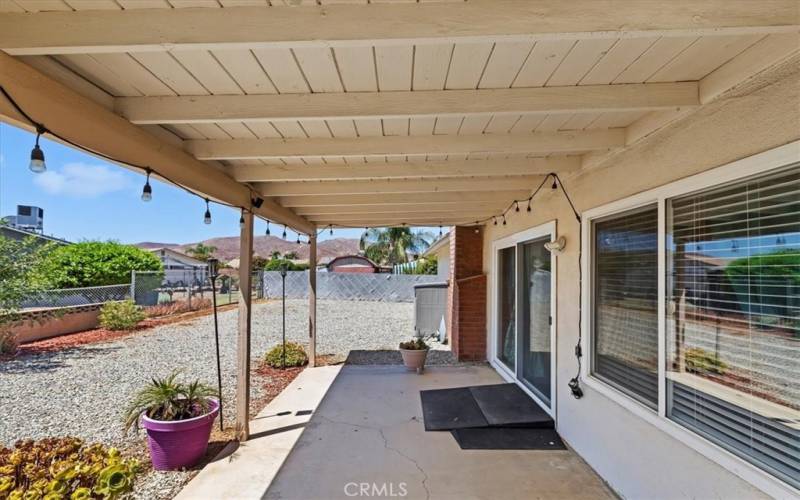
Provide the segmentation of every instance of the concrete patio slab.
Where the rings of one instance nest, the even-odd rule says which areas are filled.
[[[613,493],[579,456],[570,450],[548,451],[505,451],[461,450],[449,432],[424,432],[419,390],[500,383],[501,379],[491,367],[478,365],[431,367],[421,376],[397,366],[346,366],[323,367],[305,370],[251,422],[252,438],[226,457],[209,464],[178,495],[178,500],[231,499],[280,499],[331,500],[357,497],[461,500],[466,499],[592,499],[615,498]],[[282,411],[291,411],[291,415],[273,416]]]

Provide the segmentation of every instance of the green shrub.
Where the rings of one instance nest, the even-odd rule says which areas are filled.
[[[727,364],[718,359],[702,348],[688,348],[685,354],[685,362],[687,371],[700,374],[707,373],[714,373],[719,375],[723,375],[727,369]]]
[[[429,347],[422,338],[417,338],[410,341],[400,343],[399,346],[400,349],[409,350],[427,350]]]
[[[6,330],[0,330],[0,354],[12,355],[16,353],[18,346],[18,342],[15,334],[10,331]]]
[[[132,427],[138,427],[138,422],[141,414],[145,414],[151,419],[163,421],[176,421],[194,418],[207,413],[209,409],[209,398],[218,397],[217,390],[197,380],[187,383],[177,381],[179,371],[173,371],[169,376],[162,378],[152,378],[150,382],[139,391],[126,410],[124,417],[125,433]]]
[[[99,316],[100,324],[104,328],[112,330],[129,330],[135,328],[139,322],[145,319],[146,315],[145,311],[129,299],[124,301],[106,303],[102,308]]]
[[[308,269],[308,264],[298,264],[284,258],[273,258],[266,262],[264,269],[267,271],[279,271],[283,265],[289,271],[300,271]]]
[[[285,362],[287,367],[303,366],[309,361],[303,347],[299,344],[291,342],[286,342],[286,357]],[[265,363],[272,367],[278,368],[283,367],[283,346],[279,344],[266,353],[265,358]]]
[[[36,441],[30,440],[18,441],[13,448],[0,448],[0,498],[17,499],[74,499],[79,500],[95,498],[114,499],[121,497],[133,489],[133,482],[140,469],[138,461],[132,458],[122,458],[118,450],[98,444],[86,445],[78,438],[67,437],[63,438],[47,438]]]
[[[112,242],[86,241],[57,248],[47,255],[39,271],[42,280],[47,281],[49,288],[72,288],[131,283],[131,271],[163,271],[162,265],[157,256],[150,252],[133,246]]]

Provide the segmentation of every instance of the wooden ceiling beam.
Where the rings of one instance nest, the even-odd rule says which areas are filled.
[[[321,47],[386,44],[513,40],[725,35],[788,32],[800,25],[796,0],[673,0],[669,2],[620,2],[613,0],[536,0],[473,0],[457,4],[447,3],[303,6],[291,8],[237,7],[228,8],[142,9],[115,11],[14,13],[0,13],[0,48],[13,55],[189,50],[312,46]]]
[[[406,204],[384,204],[379,206],[345,205],[326,207],[313,207],[297,208],[295,213],[311,219],[316,216],[335,216],[344,218],[348,216],[375,215],[380,214],[381,216],[401,214],[413,214],[417,216],[429,214],[446,214],[463,213],[467,211],[487,211],[492,212],[501,211],[509,206],[511,199],[506,199],[501,202],[482,203],[466,202],[459,204],[444,204],[428,203]]]
[[[552,132],[520,135],[508,134],[406,136],[388,136],[348,138],[220,139],[186,140],[185,144],[186,150],[199,159],[205,160],[220,159],[256,159],[263,158],[373,155],[457,154],[498,153],[565,154],[610,149],[624,146],[625,130],[620,128],[605,130]]]
[[[615,112],[640,110],[645,111],[699,105],[697,82],[661,83],[498,89],[444,90],[434,91],[322,93],[310,94],[182,96],[139,97],[122,97],[115,100],[115,110],[135,124],[179,124],[254,121],[293,121],[305,119],[347,119],[478,114],[526,113],[533,114],[570,114],[580,112]]]
[[[398,193],[331,195],[324,196],[306,195],[289,196],[274,198],[280,205],[293,208],[306,207],[321,207],[356,206],[370,207],[374,210],[386,204],[401,205],[414,205],[418,204],[439,205],[462,205],[466,203],[508,203],[512,200],[525,198],[530,195],[530,190],[520,189],[518,185],[514,190],[504,191],[450,192],[440,192],[433,195],[429,193]]]
[[[517,190],[525,186],[534,187],[537,181],[541,181],[542,176],[526,176],[524,177],[494,178],[465,178],[443,179],[405,180],[347,181],[254,183],[253,187],[263,195],[272,197],[279,196],[314,195],[320,196],[335,195],[376,194],[399,193],[429,193],[433,199],[437,193],[452,191],[475,191]]]
[[[227,167],[233,178],[240,182],[248,182],[318,180],[399,179],[404,178],[498,176],[528,175],[569,172],[580,168],[581,160],[579,156],[564,157],[532,158],[494,160],[473,160],[388,163],[384,164],[376,163],[348,165],[235,165]]]

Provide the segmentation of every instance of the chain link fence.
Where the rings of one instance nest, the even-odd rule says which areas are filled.
[[[68,307],[99,304],[112,301],[124,300],[130,297],[131,287],[127,284],[65,289],[57,289],[41,291],[32,295],[21,304],[22,309]]]
[[[322,272],[317,272],[317,299],[365,301],[400,302],[414,302],[414,285],[438,282],[442,279],[434,275],[408,275],[379,273],[375,274]],[[286,298],[302,299],[308,296],[309,271],[289,271],[286,277]],[[280,298],[282,293],[282,281],[280,273],[276,271],[268,271],[263,273],[263,296],[271,299]]]
[[[137,305],[146,307],[173,303],[183,301],[187,302],[187,307],[191,309],[193,301],[211,299],[212,283],[205,273],[188,271],[168,271],[163,272],[155,271],[133,271],[132,275],[129,294]],[[222,305],[238,302],[240,295],[239,274],[222,274],[216,280],[217,304]],[[263,298],[263,271],[255,271],[251,279],[251,298]]]

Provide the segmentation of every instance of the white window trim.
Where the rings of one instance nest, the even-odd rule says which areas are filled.
[[[547,236],[553,241],[557,236],[557,222],[553,220],[505,237],[492,242],[491,281],[490,318],[488,358],[490,364],[505,380],[516,384],[533,399],[553,418],[557,425],[557,358],[557,299],[557,254],[551,253],[552,268],[551,273],[551,309],[550,313],[552,320],[550,332],[551,338],[551,398],[549,407],[532,391],[515,376],[519,371],[519,357],[515,355],[515,370],[511,370],[498,358],[497,343],[498,338],[497,323],[498,303],[497,296],[499,281],[498,264],[498,254],[500,250],[507,248],[515,248],[515,258],[518,266],[519,259],[516,253],[516,245]],[[517,290],[518,283],[519,269],[515,269],[515,295]],[[515,328],[519,325],[515,317]]]
[[[582,350],[586,361],[582,364],[581,379],[586,386],[612,400],[635,415],[645,420],[657,428],[713,461],[762,491],[776,498],[800,497],[800,491],[729,451],[669,419],[666,414],[666,273],[666,249],[665,245],[666,221],[666,200],[781,168],[800,160],[800,140],[779,147],[619,200],[582,212],[582,243],[584,250],[581,260],[583,280],[581,287],[582,310],[581,315]],[[658,412],[620,391],[591,374],[590,367],[592,356],[592,220],[623,212],[653,203],[658,204],[658,318],[659,359],[658,364],[659,387]]]

